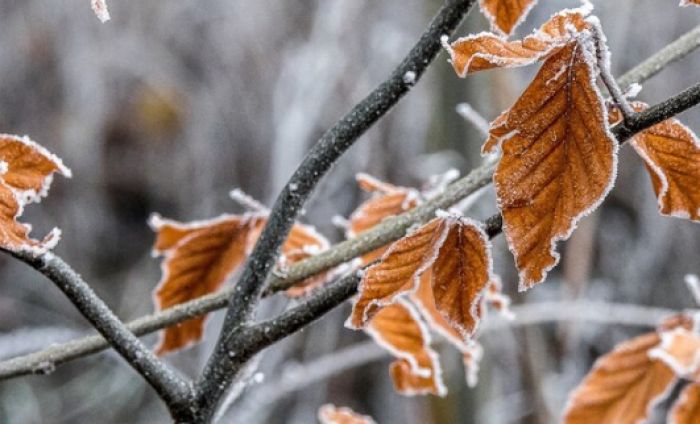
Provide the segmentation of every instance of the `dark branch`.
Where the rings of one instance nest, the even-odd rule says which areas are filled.
[[[129,364],[133,368],[149,383],[173,412],[186,407],[186,403],[191,399],[192,385],[186,382],[169,368],[127,328],[81,277],[66,263],[62,259],[50,252],[38,255],[27,252],[7,252],[24,262],[44,275],[57,286],[92,325]]]
[[[224,341],[238,331],[243,330],[250,319],[261,296],[265,282],[278,257],[279,249],[287,236],[302,207],[321,179],[342,154],[368,129],[389,111],[410,89],[419,79],[441,49],[440,36],[451,34],[474,4],[476,0],[447,0],[414,47],[389,77],[323,135],[310,151],[275,201],[266,225],[244,269],[231,298],[222,329],[214,351],[197,385],[197,393],[203,413],[210,416],[222,393],[227,389],[237,368],[221,367],[230,349]]]

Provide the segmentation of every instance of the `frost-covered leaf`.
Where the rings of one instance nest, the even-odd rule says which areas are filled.
[[[353,310],[348,325],[353,328],[362,328],[365,324],[379,308],[391,304],[403,293],[414,290],[422,273],[431,266],[446,235],[448,226],[443,219],[436,218],[405,237],[393,243],[382,257],[381,262],[370,267],[364,275],[358,287],[359,295],[353,306]]]
[[[528,65],[544,58],[560,47],[573,35],[587,28],[589,24],[584,20],[588,11],[583,9],[574,9],[560,12],[554,15],[540,28],[522,40],[509,41],[498,35],[484,32],[459,39],[450,44],[446,44],[444,40],[445,46],[450,55],[450,60],[457,74],[462,78],[471,73],[496,68],[510,68]]]
[[[520,289],[524,290],[544,280],[548,271],[559,261],[559,255],[555,250],[557,241],[567,239],[581,218],[596,208],[611,188],[615,177],[617,144],[609,131],[607,111],[603,104],[603,99],[595,83],[596,70],[593,46],[589,38],[582,35],[569,42],[546,60],[537,75],[512,108],[502,114],[492,125],[484,151],[492,152],[501,144],[503,154],[495,172],[494,179],[499,205],[503,216],[505,234],[520,274]]]
[[[400,301],[381,309],[374,315],[365,328],[366,332],[372,336],[375,342],[393,354],[398,359],[391,364],[390,371],[397,391],[405,395],[433,394],[442,396],[447,393],[442,381],[441,370],[437,355],[430,346],[430,336],[426,327],[415,308],[406,301]]]
[[[700,141],[692,131],[675,118],[671,118],[637,134],[630,141],[635,150],[642,158],[650,175],[653,187],[656,194],[660,212],[666,215],[700,221]],[[642,111],[648,107],[644,104],[636,101],[633,105],[636,111]]]
[[[622,343],[611,352],[597,360],[589,374],[570,396],[564,419],[564,424],[634,424],[642,422],[647,418],[652,407],[658,401],[671,389],[676,377],[670,367],[660,361],[649,357],[648,351],[660,343],[660,337],[655,333],[648,333]]]
[[[669,413],[667,421],[670,424],[695,424],[700,422],[700,383],[691,383],[682,389],[679,397],[673,405]]]
[[[429,287],[432,292],[432,299],[423,299],[423,306],[433,303],[441,316],[466,341],[475,330],[479,319],[481,302],[488,283],[492,278],[492,265],[488,237],[477,224],[465,218],[453,216],[442,216],[431,221],[393,244],[382,258],[380,263],[370,267],[363,277],[359,289],[360,295],[354,306],[349,325],[360,329],[378,308],[391,304],[401,295],[412,293],[418,289],[420,281],[429,278]]]
[[[690,5],[700,6],[700,0],[680,0],[680,6],[692,6]]]
[[[680,326],[669,330],[660,332],[661,344],[649,352],[649,356],[663,362],[671,368],[677,376],[687,378],[692,378],[697,375],[700,370],[700,336],[690,329]]]
[[[526,17],[531,8],[536,4],[536,0],[480,0],[479,4],[482,12],[489,20],[493,29],[507,35],[511,34],[512,32]]]
[[[363,203],[350,215],[347,236],[353,238],[359,234],[381,223],[385,218],[403,213],[419,204],[419,195],[416,190],[408,188],[395,186],[378,180],[365,174],[357,174],[358,185],[365,191],[373,193],[372,197]],[[362,264],[368,264],[381,257],[388,247],[384,246],[362,255]]]
[[[318,410],[318,417],[320,424],[376,424],[376,422],[369,416],[359,414],[346,407],[337,407],[331,404],[325,404]]]
[[[54,247],[58,239],[60,233],[56,228],[52,231],[41,241],[30,238],[29,233],[32,226],[16,221],[23,213],[25,205],[40,202],[48,193],[55,172],[67,177],[71,176],[70,170],[64,166],[60,159],[27,137],[22,137],[6,134],[0,134],[0,247],[14,251],[27,249],[37,252],[41,252]]]
[[[110,16],[107,5],[105,0],[91,0],[91,5],[94,12],[98,19],[103,23],[104,23],[110,20]]]
[[[215,219],[182,223],[154,216],[150,223],[157,235],[153,250],[153,254],[165,256],[161,265],[162,277],[154,293],[155,310],[162,310],[216,292],[224,283],[243,263],[254,246],[267,220],[264,214],[224,215]],[[282,248],[281,267],[306,258],[328,247],[328,242],[310,226],[295,224]],[[206,316],[200,316],[167,328],[163,330],[156,351],[160,355],[181,349],[201,340]],[[305,280],[289,289],[290,295],[300,295],[325,281],[324,274]]]

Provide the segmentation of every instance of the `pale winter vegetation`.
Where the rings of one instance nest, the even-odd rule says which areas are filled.
[[[700,423],[700,232],[700,142],[696,136],[700,85],[697,79],[700,3],[692,0],[557,1],[515,0],[373,1],[341,0],[248,2],[230,0],[150,2],[92,0],[90,8],[73,0],[0,1],[2,63],[0,159],[0,247],[6,254],[0,273],[0,422],[53,422],[434,423]]]

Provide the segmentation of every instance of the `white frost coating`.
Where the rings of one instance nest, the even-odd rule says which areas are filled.
[[[684,276],[684,280],[695,301],[696,305],[700,305],[700,278],[695,274],[688,274]]]
[[[413,71],[408,71],[403,75],[402,79],[405,84],[410,85],[414,85],[416,82],[417,74]]]
[[[633,99],[637,97],[642,90],[643,88],[641,84],[635,82],[629,85],[624,95],[627,99]]]
[[[470,123],[473,127],[479,131],[482,136],[488,137],[490,124],[487,120],[468,103],[459,103],[456,107],[456,112],[463,118]]]
[[[542,269],[542,279],[538,281],[526,281],[524,270],[519,270],[519,291],[524,292],[529,288],[545,280],[547,275],[560,261],[560,255],[556,250],[556,246],[559,241],[567,240],[576,228],[579,221],[594,211],[601,204],[613,187],[617,176],[618,152],[619,146],[610,128],[607,109],[604,99],[599,90],[596,83],[596,63],[595,48],[592,42],[592,37],[589,31],[584,31],[577,37],[590,79],[590,86],[596,96],[602,116],[602,125],[608,139],[612,146],[612,169],[608,183],[597,200],[588,207],[572,218],[568,230],[562,234],[554,234],[550,241],[549,252],[554,259],[552,264]],[[514,244],[507,222],[504,221],[502,225],[509,249],[517,259],[517,254],[513,248]]]
[[[652,359],[657,359],[667,364],[680,377],[688,377],[695,373],[700,367],[700,351],[696,351],[690,364],[683,364],[676,359],[669,351],[673,344],[676,337],[686,337],[689,335],[694,335],[684,328],[679,327],[672,330],[660,333],[661,343],[658,347],[649,350],[648,357]]]
[[[464,353],[463,360],[465,371],[465,376],[468,387],[473,388],[477,386],[478,382],[478,374],[480,367],[480,363],[483,357],[484,353],[482,346],[478,343],[474,341],[469,342],[468,350]]]
[[[347,231],[349,229],[350,225],[349,220],[344,217],[340,215],[334,215],[331,219],[331,223],[336,227],[343,230]]]
[[[555,75],[550,78],[550,79],[546,81],[545,85],[549,85],[552,82],[558,80],[566,71],[567,73],[568,68],[567,64],[562,64],[561,68],[555,73]]]
[[[229,192],[231,199],[250,211],[262,213],[269,213],[269,209],[264,205],[249,195],[239,188],[237,188]]]
[[[91,5],[94,12],[98,19],[103,23],[108,22],[111,18],[107,7],[106,0],[91,0]]]

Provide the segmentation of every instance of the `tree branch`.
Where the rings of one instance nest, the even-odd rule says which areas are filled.
[[[228,388],[241,362],[231,361],[228,355],[231,348],[225,341],[245,329],[263,292],[264,284],[277,260],[280,247],[284,242],[302,207],[321,179],[346,150],[363,134],[392,108],[410,89],[419,79],[441,49],[440,37],[453,32],[473,5],[476,0],[446,0],[419,40],[391,75],[324,134],[312,148],[276,199],[264,228],[246,264],[231,296],[222,328],[213,353],[196,385],[197,405],[202,416],[209,417],[224,391]]]
[[[467,176],[449,186],[447,191],[420,207],[398,216],[387,219],[381,224],[361,234],[356,238],[339,243],[327,251],[291,266],[285,273],[285,278],[272,277],[266,295],[285,289],[302,280],[345,262],[400,238],[411,225],[424,222],[433,216],[432,207],[447,208],[480,187],[490,183],[493,167],[479,167]],[[47,348],[41,351],[0,362],[0,380],[31,374],[41,374],[48,368],[101,351],[110,347],[102,336],[93,335]],[[205,296],[159,312],[141,317],[128,323],[127,328],[137,335],[141,336],[225,307],[234,289],[228,288],[217,293]],[[624,90],[634,83],[641,83],[655,75],[667,66],[682,58],[700,46],[700,26],[698,26],[641,63],[618,79],[618,83]],[[492,237],[500,232],[500,215],[494,215],[485,222],[487,232]],[[416,212],[425,207],[422,213]]]
[[[50,252],[37,255],[30,252],[7,252],[27,264],[47,277],[59,288],[80,312],[116,351],[149,383],[168,406],[172,412],[184,408],[192,393],[191,385],[177,375],[133,334],[128,329],[80,276],[66,263],[62,259]]]

